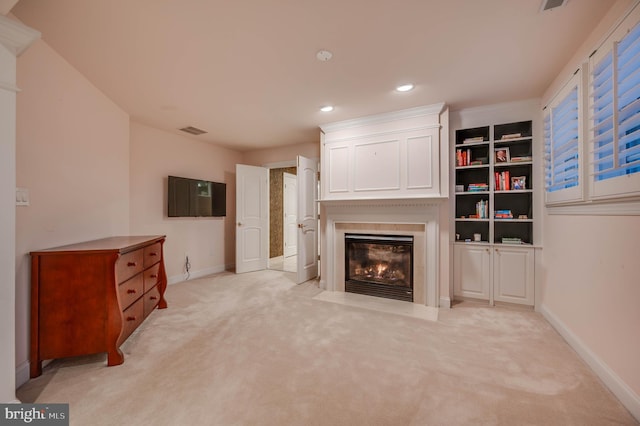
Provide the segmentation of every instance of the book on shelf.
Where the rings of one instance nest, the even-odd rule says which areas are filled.
[[[477,137],[473,137],[465,138],[463,141],[463,143],[469,143],[482,142],[484,141],[484,137],[483,136],[479,136]]]
[[[472,161],[472,154],[471,149],[457,149],[456,152],[456,166],[459,166],[458,167],[471,165]]]
[[[511,162],[525,162],[532,161],[532,156],[512,156],[511,158]]]
[[[512,211],[510,210],[496,210],[494,213],[494,217],[497,219],[512,219],[513,217]]]
[[[488,191],[488,184],[484,183],[470,183],[469,185],[468,183],[467,191],[470,192],[479,192]]]
[[[502,237],[501,242],[504,244],[522,244],[522,242],[521,238],[515,237]]]
[[[510,176],[510,172],[508,170],[501,172],[494,172],[495,178],[495,191],[503,191],[510,190],[511,185]]]
[[[502,135],[501,140],[515,139],[518,138],[522,137],[522,134],[520,133],[510,133],[512,134],[508,134]]]
[[[480,219],[488,219],[488,202],[484,200],[480,200],[480,201],[476,203],[476,217]]]

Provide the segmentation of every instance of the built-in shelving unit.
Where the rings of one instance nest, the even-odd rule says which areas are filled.
[[[455,225],[457,241],[474,242],[474,234],[480,234],[480,241],[495,244],[520,241],[520,244],[533,244],[533,210],[532,169],[533,165],[532,146],[532,121],[521,122],[457,130],[455,141]]]
[[[454,162],[455,175],[454,192],[455,214],[454,269],[454,297],[488,300],[492,305],[495,301],[534,305],[534,241],[533,134],[532,120],[455,130]]]

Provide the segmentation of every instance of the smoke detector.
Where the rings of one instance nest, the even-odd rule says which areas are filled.
[[[332,53],[329,51],[325,50],[321,50],[317,52],[316,56],[317,60],[322,62],[330,60],[332,57]]]

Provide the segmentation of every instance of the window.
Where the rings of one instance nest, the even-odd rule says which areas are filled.
[[[602,199],[617,198],[640,195],[640,23],[629,29],[628,18],[590,58],[590,130],[590,195],[593,200]],[[637,22],[637,18],[630,20]]]
[[[580,111],[581,99],[580,89],[582,73],[579,69],[566,85],[551,101],[544,111],[543,126],[544,124],[545,190],[547,204],[572,202],[582,200],[581,155],[580,145],[581,141]]]

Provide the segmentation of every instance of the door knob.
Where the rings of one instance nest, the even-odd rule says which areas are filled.
[[[237,224],[238,227],[241,227],[242,225],[241,221],[240,223],[239,221]]]

